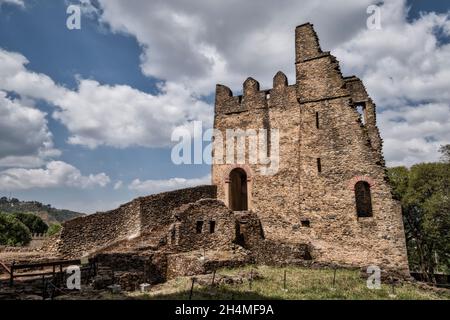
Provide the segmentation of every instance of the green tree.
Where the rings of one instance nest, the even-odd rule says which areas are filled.
[[[29,243],[31,239],[31,234],[28,228],[20,221],[10,214],[0,213],[0,245],[18,246],[25,245]]]
[[[58,233],[62,228],[61,224],[55,223],[50,225],[47,231],[47,235],[50,236],[51,236]]]
[[[30,213],[13,213],[13,215],[25,225],[27,226],[31,233],[46,233],[48,229],[48,225],[38,216]]]
[[[441,158],[443,162],[450,162],[450,144],[445,144],[447,145],[441,145],[439,151],[442,155]]]
[[[404,167],[396,167],[388,170],[389,179],[393,188],[393,196],[401,201],[403,217],[407,242],[409,260],[411,269],[417,269],[425,275],[429,281],[435,281],[434,274],[437,268],[441,268],[447,271],[450,267],[450,163],[423,163],[412,166],[409,170]]]

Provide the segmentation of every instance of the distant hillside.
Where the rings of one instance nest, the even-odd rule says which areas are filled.
[[[32,213],[37,215],[49,225],[53,223],[61,223],[68,220],[85,215],[81,213],[63,209],[58,209],[54,208],[50,205],[45,205],[39,202],[35,201],[21,201],[15,198],[8,199],[7,197],[0,197],[0,212],[17,212]]]

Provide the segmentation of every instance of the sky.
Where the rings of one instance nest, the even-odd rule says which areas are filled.
[[[206,129],[212,125],[215,83],[226,84],[236,93],[241,91],[243,82],[249,75],[258,80],[263,88],[270,88],[273,76],[280,70],[287,74],[290,85],[295,81],[294,58],[294,27],[307,21],[314,24],[324,51],[331,51],[340,62],[344,75],[356,75],[363,80],[369,93],[377,105],[377,120],[384,142],[384,154],[388,166],[410,165],[439,160],[439,145],[450,143],[450,2],[423,0],[344,0],[272,0],[221,1],[209,0],[125,0],[0,0],[0,194],[26,200],[35,200],[58,207],[89,213],[111,209],[136,197],[168,190],[210,183],[210,165],[176,165],[171,160],[171,134],[175,129],[189,127],[193,120],[202,121]],[[70,4],[81,7],[81,28],[70,30],[66,24]],[[380,9],[380,29],[367,28],[367,8],[375,3]]]

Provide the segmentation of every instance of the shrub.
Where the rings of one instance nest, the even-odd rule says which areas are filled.
[[[38,216],[30,213],[14,213],[13,215],[25,225],[26,225],[31,233],[37,233],[42,234],[47,232],[48,228],[47,224]]]
[[[29,243],[31,239],[31,234],[29,230],[20,220],[16,219],[14,215],[8,214],[0,213],[0,245],[18,246],[25,245]]]
[[[50,236],[51,236],[58,233],[62,228],[62,226],[61,225],[56,223],[57,224],[51,224],[48,229],[47,231],[47,235]]]

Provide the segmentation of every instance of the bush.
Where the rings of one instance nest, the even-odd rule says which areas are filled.
[[[50,236],[57,234],[62,228],[63,227],[59,224],[51,224],[48,229],[47,231],[47,235]]]
[[[8,214],[0,213],[0,245],[17,246],[25,245],[29,243],[31,239],[31,234],[29,230],[20,220],[16,219],[14,215]]]
[[[43,234],[47,232],[48,228],[47,224],[38,216],[33,214],[27,213],[14,213],[13,215],[19,220],[26,226],[27,226],[30,232],[32,233],[36,233]]]

